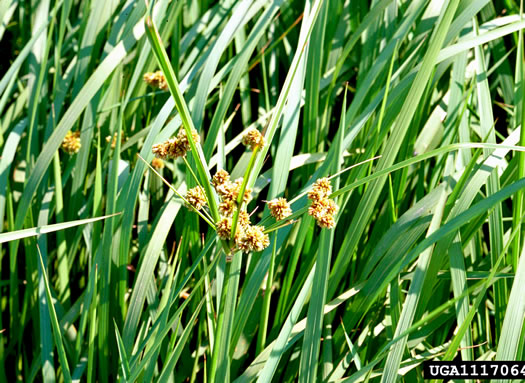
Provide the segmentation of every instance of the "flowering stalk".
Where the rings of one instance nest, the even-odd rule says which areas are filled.
[[[148,9],[145,19],[145,31],[159,65],[165,76],[169,91],[174,99],[176,108],[181,118],[183,128],[185,129],[187,138],[197,169],[198,174],[205,192],[208,201],[208,205],[212,218],[212,222],[218,222],[220,218],[216,197],[209,181],[211,177],[201,146],[196,144],[192,134],[195,130],[192,119],[176,78],[173,68],[170,63],[169,58],[163,45],[158,31],[152,19],[152,7],[147,3]],[[230,252],[230,248],[227,241],[221,240],[221,246],[227,256]],[[211,227],[216,228],[209,220],[205,220]]]
[[[183,129],[184,127],[190,148],[197,167],[197,171],[208,200],[211,215],[214,221],[219,221],[219,214],[216,199],[210,184],[208,181],[211,177],[200,146],[196,144],[193,138],[192,133],[195,129],[187,106],[181,91],[174,72],[164,47],[161,42],[160,36],[151,16],[151,9],[148,9],[148,14],[145,18],[145,31],[156,58],[165,76],[170,92],[174,99],[176,108],[181,118]]]
[[[263,303],[262,314],[260,318],[259,328],[256,346],[256,352],[259,353],[263,350],[266,344],[266,339],[268,328],[268,321],[270,310],[271,297],[274,274],[275,264],[275,260],[277,249],[277,233],[274,233],[272,236],[273,245],[271,258],[267,276],[266,284],[264,294]]]
[[[192,169],[187,160],[185,156],[182,157],[185,163],[188,170],[189,170],[198,186],[202,188],[202,186]],[[206,193],[205,191],[205,196],[208,206],[210,206],[210,199]],[[205,210],[204,212],[208,217],[209,219],[213,221],[213,219]]]
[[[297,220],[291,219],[287,219],[287,220],[283,222],[279,221],[274,225],[271,226],[264,230],[263,231],[264,234],[267,234],[277,230],[281,228],[295,223],[299,221]],[[306,207],[297,211],[298,215],[301,215],[307,212],[307,208]]]
[[[137,152],[137,155],[156,175],[162,179],[162,180],[177,196],[183,200],[185,204],[193,209],[196,213],[200,215],[203,220],[205,220],[215,231],[215,225],[204,215],[191,204],[187,201],[185,197],[180,194],[167,180],[163,177],[141,156]]]
[[[192,169],[185,156],[182,157],[185,163],[187,168],[190,172],[193,178],[197,184],[197,185],[202,187],[202,186]]]

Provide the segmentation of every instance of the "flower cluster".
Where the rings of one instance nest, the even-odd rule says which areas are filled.
[[[220,170],[213,176],[212,183],[220,197],[222,201],[219,206],[221,214],[228,215],[227,212],[233,212],[236,206],[243,180],[243,177],[239,178],[232,182],[228,173],[224,170]],[[246,188],[243,197],[243,202],[248,203],[251,199],[252,188]]]
[[[111,144],[111,148],[114,149],[116,146],[118,132],[115,132],[112,137],[111,135],[106,136],[106,142]],[[124,140],[124,135],[125,134],[121,133],[121,143],[124,143],[125,139]]]
[[[189,205],[197,210],[201,210],[207,204],[206,201],[206,196],[203,188],[199,186],[187,190],[186,195],[186,199]]]
[[[151,86],[162,90],[166,90],[168,89],[168,85],[165,77],[162,71],[158,71],[154,72],[149,72],[144,74],[143,78],[146,83]]]
[[[320,227],[329,229],[335,226],[334,214],[337,214],[338,207],[334,200],[328,198],[332,191],[332,187],[328,178],[320,178],[313,185],[312,189],[308,194],[308,198],[313,202],[309,208],[308,212],[317,222]]]
[[[290,216],[292,212],[290,205],[285,198],[278,198],[267,202],[268,207],[272,216],[278,221],[282,220]]]
[[[264,226],[256,226],[248,225],[242,234],[239,238],[235,238],[237,246],[241,251],[246,252],[259,252],[263,250],[269,246],[269,238],[267,234],[264,234]]]
[[[261,148],[265,145],[265,140],[263,136],[258,130],[254,128],[251,128],[243,135],[242,140],[243,145],[244,145],[248,147],[253,151],[257,148]]]
[[[163,143],[153,145],[152,150],[153,154],[158,158],[162,159],[171,158],[176,158],[185,156],[187,151],[191,150],[191,148],[185,129],[181,128],[178,133],[177,137],[169,139]],[[192,136],[195,143],[200,143],[200,136],[196,130],[192,129]]]
[[[165,166],[164,161],[159,158],[154,157],[151,163],[151,164],[153,167],[154,168],[157,170],[163,169]]]
[[[230,217],[224,217],[217,223],[216,227],[217,235],[223,240],[229,240],[231,236],[231,233],[232,221]]]
[[[62,149],[67,153],[70,155],[77,154],[81,147],[80,136],[80,132],[76,132],[68,131],[61,145]]]
[[[243,179],[241,178],[231,182],[229,173],[221,169],[212,177],[212,184],[222,200],[219,205],[219,211],[222,216],[216,226],[218,236],[224,240],[230,240],[232,233],[232,222],[234,213],[237,207],[237,201],[240,191]],[[238,249],[245,252],[259,252],[265,249],[269,244],[269,239],[268,235],[264,233],[264,227],[260,226],[251,225],[248,213],[243,210],[239,211],[237,226],[235,233],[234,241]],[[251,189],[246,189],[243,198],[243,202],[248,202],[251,198]]]

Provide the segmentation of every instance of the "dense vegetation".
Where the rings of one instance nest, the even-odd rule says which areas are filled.
[[[90,1],[86,0],[0,1],[0,381],[173,382],[293,382],[421,381],[424,360],[522,360],[525,356],[525,234],[524,230],[525,136],[519,129],[525,118],[525,79],[522,7],[513,0],[317,0],[307,1],[225,0]],[[231,183],[211,179],[222,168],[229,173]]]

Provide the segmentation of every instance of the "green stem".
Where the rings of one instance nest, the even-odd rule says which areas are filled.
[[[185,163],[187,168],[190,172],[193,178],[198,186],[202,187],[202,186],[192,169],[186,157],[187,156],[182,156],[183,160]]]
[[[213,190],[209,181],[211,177],[200,145],[197,145],[192,136],[192,131],[195,130],[194,125],[173,69],[171,65],[165,49],[161,42],[160,36],[151,16],[151,10],[150,8],[145,19],[145,31],[159,65],[164,73],[170,92],[174,99],[176,108],[180,115],[183,127],[185,129],[191,151],[197,167],[197,171],[209,200],[210,210],[214,221],[219,221],[219,213],[216,199]]]
[[[231,262],[226,262],[226,265],[224,275],[224,281],[221,294],[220,308],[219,313],[215,334],[215,342],[212,353],[212,358],[211,365],[209,371],[210,372],[209,381],[211,383],[215,383],[215,375],[217,368],[218,361],[221,348],[221,339],[223,331],[224,326],[224,322],[226,301],[227,292],[229,287],[230,277]]]
[[[271,299],[271,290],[273,282],[273,278],[275,263],[276,250],[277,236],[277,231],[272,236],[273,247],[272,252],[267,278],[266,288],[264,293],[264,297],[262,313],[260,320],[259,330],[258,334],[256,350],[256,354],[259,355],[264,349],[266,343],[266,339]]]
[[[192,209],[198,214],[215,230],[215,225],[205,216],[198,210],[194,208],[191,204],[189,204],[187,200],[166,180],[139,154],[136,155],[156,174],[156,175],[160,177],[165,184],[180,198],[184,201],[184,203]]]
[[[95,265],[94,271],[93,292],[93,298],[89,310],[89,332],[88,351],[87,374],[87,382],[90,383],[93,381],[93,374],[95,370],[96,359],[94,358],[95,344],[97,317],[96,305],[97,299],[97,285],[98,269],[98,265]]]
[[[69,284],[69,264],[67,254],[67,246],[64,231],[58,231],[57,234],[58,245],[57,249],[58,269],[59,293],[60,300],[62,303],[69,302],[70,295]],[[64,222],[63,209],[63,205],[62,182],[60,164],[59,153],[57,150],[54,156],[53,165],[55,188],[56,211],[57,223]]]

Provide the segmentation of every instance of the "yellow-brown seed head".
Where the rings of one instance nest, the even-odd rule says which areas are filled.
[[[235,233],[234,240],[235,243],[240,250],[239,245],[242,241],[245,236],[245,228],[241,227],[243,226],[238,225]]]
[[[318,220],[322,215],[326,214],[321,204],[317,201],[315,201],[309,206],[308,213],[311,216],[315,219]]]
[[[187,190],[186,195],[186,199],[189,204],[190,205],[197,210],[203,209],[201,208],[206,205],[206,198],[205,193],[203,188],[199,186]]]
[[[332,193],[332,188],[329,179],[325,177],[326,178],[321,178],[316,181],[312,186],[312,190],[308,194],[308,198],[313,201],[317,201],[328,197]]]
[[[152,152],[156,157],[157,158],[162,159],[166,159],[168,155],[168,146],[165,144],[167,143],[161,143],[157,144],[154,144],[152,147]]]
[[[239,211],[238,222],[238,224],[243,228],[247,228],[249,225],[250,227],[250,217],[248,213],[246,211],[243,210]]]
[[[157,170],[163,169],[165,165],[163,160],[155,157],[152,161],[151,163],[152,167],[156,169]]]
[[[248,226],[244,231],[244,235],[237,240],[236,238],[236,243],[239,249],[244,252],[259,252],[263,250],[269,246],[269,239],[268,235],[263,233],[265,227],[261,226]]]
[[[154,72],[149,72],[144,74],[143,78],[146,83],[151,86],[162,90],[166,90],[168,89],[168,85],[165,77],[162,71],[158,71]]]
[[[328,198],[321,201],[324,206],[325,209],[328,214],[333,215],[337,213],[338,209],[338,207],[334,200]]]
[[[235,202],[235,195],[236,185],[232,182],[228,180],[223,183],[216,186],[215,188],[217,192],[220,196],[223,202]]]
[[[228,172],[223,169],[219,169],[215,174],[212,179],[212,184],[217,190],[217,186],[222,185],[230,180],[230,176]]]
[[[285,198],[278,198],[267,202],[268,207],[272,216],[278,221],[282,220],[290,216],[292,212],[290,205]]]
[[[68,131],[61,145],[62,149],[67,153],[70,155],[77,154],[81,147],[80,136],[80,132],[76,132]]]
[[[167,141],[166,142],[168,154],[169,157],[172,158],[184,157],[186,154],[187,150],[183,144],[176,138],[172,138]]]
[[[330,215],[328,214],[321,217],[316,221],[319,227],[320,226],[322,228],[330,229],[334,227],[335,225],[335,221],[333,215]]]
[[[234,200],[238,200],[237,199],[241,190],[243,179],[242,177],[235,180],[233,184],[234,188],[233,194]],[[251,195],[252,189],[247,187],[246,187],[244,192],[243,201],[244,203],[248,203],[251,199]]]
[[[261,148],[264,146],[265,142],[264,136],[256,129],[255,128],[251,128],[243,135],[242,140],[243,145],[248,146],[251,150],[255,150],[257,148]]]
[[[191,150],[191,147],[187,136],[186,131],[184,128],[180,128],[178,133],[177,135],[177,139],[180,145],[182,145],[186,150],[187,151]],[[191,130],[193,140],[196,144],[201,142],[200,141],[200,136],[196,130],[192,128],[192,132]]]
[[[308,214],[314,218],[319,226],[323,228],[331,228],[335,226],[334,214],[338,211],[338,207],[333,200],[327,198],[323,198],[316,201],[313,201],[311,205],[308,210]]]
[[[230,218],[224,217],[226,218],[223,218],[218,222],[216,226],[217,234],[221,239],[225,240],[229,240],[231,235],[231,231],[232,223]]]
[[[219,203],[219,210],[220,214],[224,216],[231,217],[235,208],[235,202],[234,204],[233,200],[230,200],[228,201],[227,201]]]

